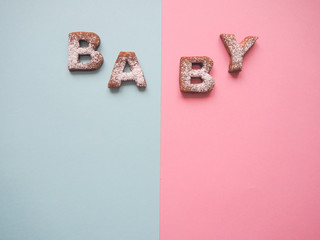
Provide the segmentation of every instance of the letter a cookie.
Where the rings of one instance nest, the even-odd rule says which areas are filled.
[[[145,78],[135,53],[133,52],[120,52],[114,66],[108,85],[108,88],[117,88],[121,87],[121,82],[123,81],[127,81],[131,80],[135,81],[136,85],[139,87],[145,87],[147,86]],[[124,72],[126,64],[127,62],[129,66],[131,71],[129,72]]]

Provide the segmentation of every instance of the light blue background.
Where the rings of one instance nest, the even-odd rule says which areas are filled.
[[[159,240],[160,124],[161,0],[93,0],[81,1],[77,0],[21,1],[1,0],[0,5],[1,55],[0,64],[0,240]],[[68,44],[68,33],[75,31],[89,31],[97,33],[101,39],[100,51],[104,58],[104,63],[99,71],[88,73],[71,73],[67,70]],[[127,84],[118,91],[110,91],[107,86],[115,60],[120,51],[135,51],[145,75],[148,86],[145,91],[141,91],[133,84]]]

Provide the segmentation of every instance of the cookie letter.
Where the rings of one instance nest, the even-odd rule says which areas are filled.
[[[243,58],[246,53],[254,44],[258,37],[254,36],[249,36],[243,39],[241,43],[239,45],[237,42],[234,34],[221,34],[220,37],[223,42],[226,49],[230,56],[229,72],[240,72],[242,69]]]
[[[68,67],[69,71],[88,71],[95,70],[101,67],[103,61],[103,56],[98,51],[94,51],[99,47],[100,42],[100,38],[97,34],[90,32],[73,32],[69,34],[69,48]],[[91,56],[91,62],[79,62],[80,56]],[[80,47],[80,41],[85,41],[89,44],[87,48]]]
[[[201,57],[181,57],[180,62],[180,75],[179,79],[180,87],[181,92],[194,93],[202,93],[209,92],[213,89],[215,82],[213,78],[209,73],[213,65],[213,61],[209,57],[203,56]],[[199,78],[203,81],[198,84],[191,84],[191,78]],[[196,64],[201,65],[201,69],[192,69],[192,64]]]
[[[139,87],[145,87],[147,86],[145,78],[142,70],[140,66],[137,58],[134,52],[120,52],[114,66],[108,85],[108,88],[118,88],[121,86],[121,82],[131,80],[135,81],[136,85]],[[126,64],[127,62],[129,66],[131,71],[129,72],[124,72]]]

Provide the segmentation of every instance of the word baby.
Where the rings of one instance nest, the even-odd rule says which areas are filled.
[[[103,65],[103,57],[101,53],[97,51],[100,44],[100,39],[97,34],[90,32],[73,32],[69,34],[69,48],[68,67],[69,71],[90,71],[98,69]],[[180,89],[182,92],[197,93],[210,92],[213,88],[215,83],[213,78],[209,73],[213,65],[212,59],[204,56],[199,57],[182,57],[180,61]],[[147,85],[144,75],[137,58],[134,52],[120,52],[114,66],[108,85],[109,88],[120,88],[122,81],[134,81],[138,87],[146,87]],[[247,36],[239,45],[236,40],[235,35],[231,34],[221,34],[220,37],[223,42],[226,49],[230,56],[229,72],[238,72],[242,70],[243,57],[254,44],[258,37],[252,36]],[[80,62],[80,56],[91,56],[91,62]],[[191,78],[199,78],[203,81],[197,85],[191,82]],[[80,47],[80,41],[84,41],[88,43],[88,47]],[[126,64],[128,64],[130,68],[131,72],[124,72]],[[201,69],[192,69],[194,64],[200,65]]]

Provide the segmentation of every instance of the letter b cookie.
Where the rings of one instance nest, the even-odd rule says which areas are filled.
[[[103,63],[103,59],[102,54],[95,50],[100,46],[100,39],[98,35],[94,33],[90,32],[73,32],[69,34],[69,48],[68,67],[69,71],[88,71],[95,70],[101,67]],[[80,62],[79,59],[80,56],[87,56],[88,54],[91,58],[91,62]],[[84,48],[80,46],[80,40],[88,42],[88,47]]]

